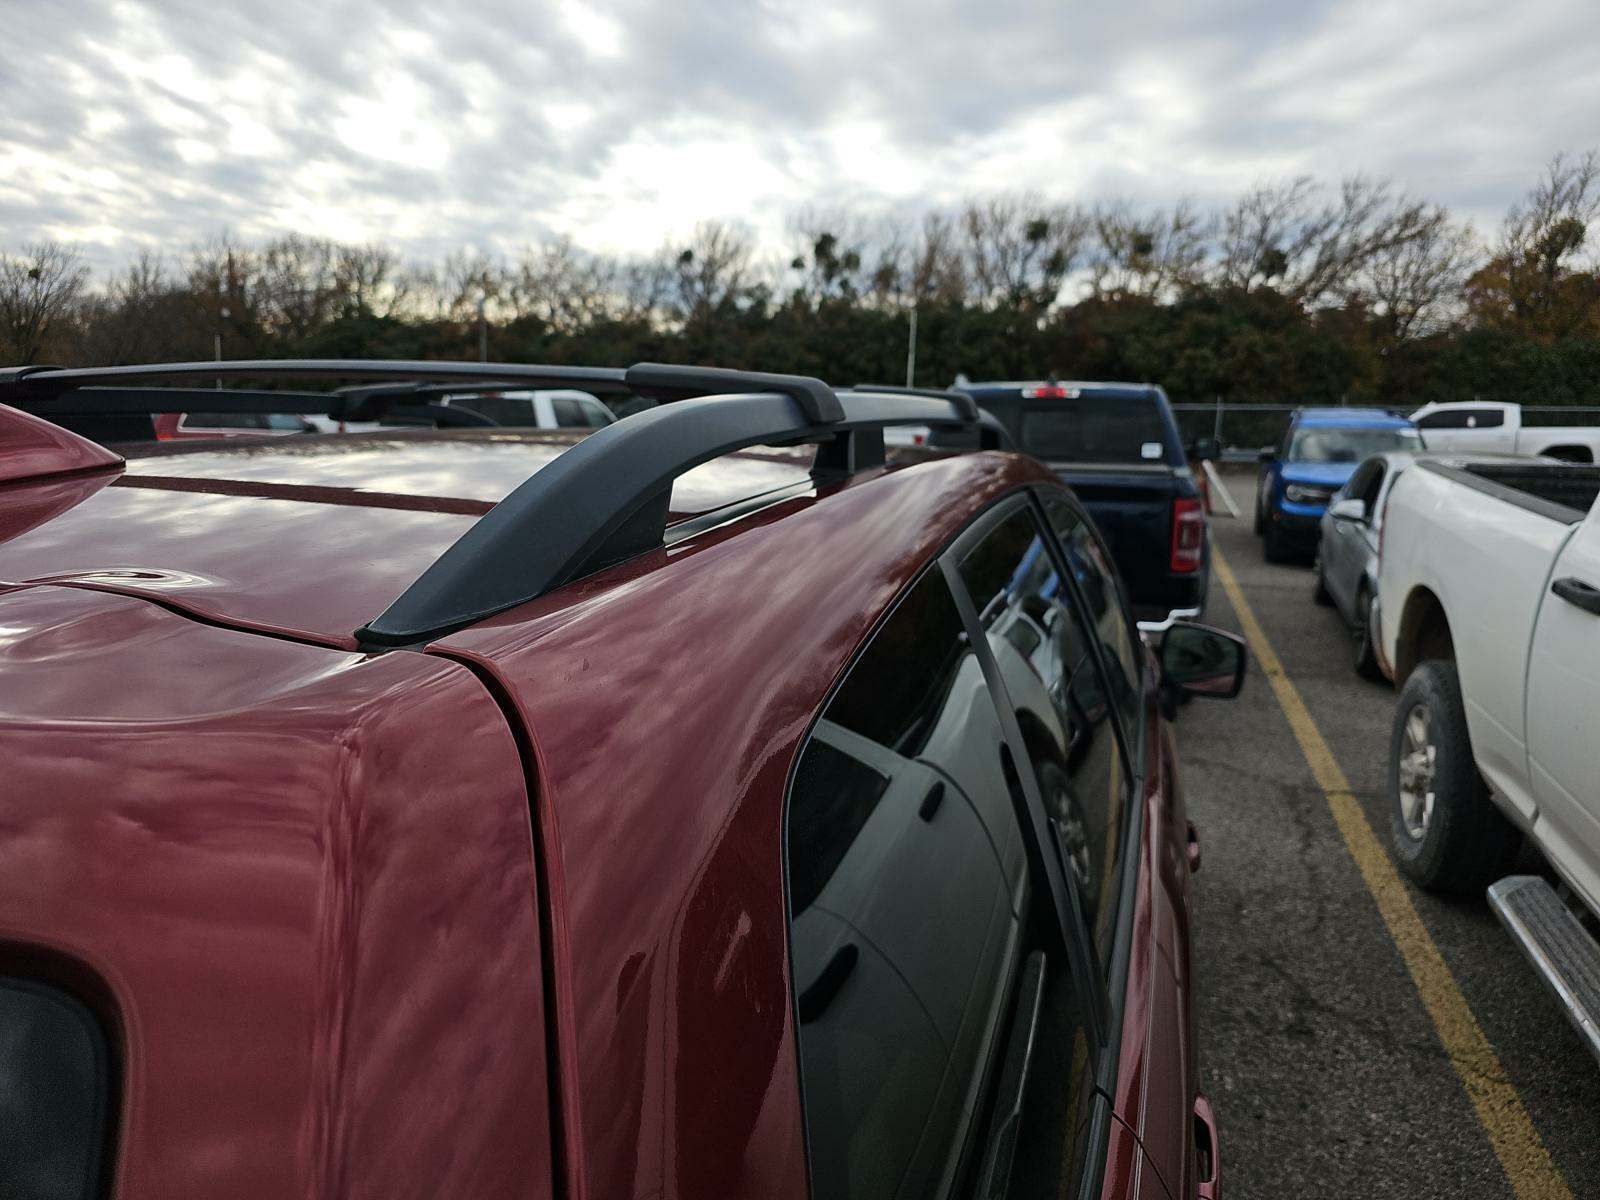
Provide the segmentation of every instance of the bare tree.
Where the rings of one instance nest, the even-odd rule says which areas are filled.
[[[1361,286],[1383,323],[1385,333],[1393,342],[1402,343],[1444,328],[1460,305],[1462,288],[1471,270],[1484,257],[1481,245],[1471,225],[1456,224],[1442,208],[1433,208],[1414,238],[1380,249],[1372,255]]]
[[[716,311],[744,295],[754,275],[754,239],[747,229],[720,221],[706,221],[697,226],[689,243],[671,254],[674,299],[680,316],[685,318]]]
[[[1068,274],[1077,266],[1089,233],[1089,222],[1081,212],[1071,206],[1047,204],[1037,195],[1023,192],[967,202],[962,214],[970,271],[983,299],[1041,311],[1054,303]]]
[[[1209,252],[1210,224],[1187,202],[1180,202],[1170,210],[1159,209],[1141,214],[1125,202],[1097,207],[1090,217],[1093,240],[1090,270],[1090,286],[1095,295],[1113,298],[1130,296],[1161,300],[1200,278]]]
[[[1435,210],[1427,204],[1396,193],[1391,183],[1358,175],[1342,180],[1336,197],[1323,202],[1321,188],[1308,177],[1253,188],[1222,215],[1217,274],[1220,284],[1246,289],[1270,285],[1303,305],[1314,306],[1344,301],[1357,292],[1359,279],[1375,256],[1389,252],[1427,233]]]
[[[597,321],[613,317],[626,307],[623,267],[616,259],[583,251],[568,237],[526,249],[511,277],[507,300],[518,317],[535,317],[548,328],[563,333],[575,333]]]
[[[23,364],[38,360],[52,337],[70,317],[85,289],[88,273],[76,250],[56,242],[41,242],[25,248],[19,256],[0,254],[0,346],[9,360]]]
[[[1566,284],[1578,254],[1588,242],[1589,229],[1600,215],[1600,157],[1592,150],[1575,160],[1559,153],[1552,159],[1540,181],[1507,214],[1495,249],[1494,264],[1503,277],[1504,301],[1514,319],[1534,323],[1542,332],[1558,334],[1570,331],[1589,317],[1593,301],[1583,303]]]

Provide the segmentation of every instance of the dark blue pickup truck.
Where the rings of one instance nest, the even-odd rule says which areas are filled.
[[[1199,489],[1188,463],[1169,401],[1161,388],[1145,384],[1038,381],[1026,382],[962,382],[957,385],[1001,421],[1021,450],[1047,463],[1077,494],[1106,538],[1138,621],[1159,622],[1174,614],[1198,617],[1206,602],[1209,563],[1209,536]]]

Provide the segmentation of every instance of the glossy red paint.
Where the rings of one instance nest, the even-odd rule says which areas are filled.
[[[0,405],[0,487],[72,474],[114,472],[122,467],[123,459],[118,455],[50,422],[8,406]]]
[[[976,455],[855,479],[816,498],[793,499],[664,553],[639,559],[446,639],[434,650],[469,657],[496,676],[530,730],[539,764],[538,811],[549,885],[560,1082],[568,1123],[569,1193],[575,1197],[802,1197],[806,1178],[789,978],[770,964],[787,961],[782,822],[788,772],[811,720],[860,641],[916,572],[981,509],[1007,490],[1050,477],[1041,466],[1012,456]]]
[[[19,801],[0,814],[0,955],[75,964],[111,1024],[127,1068],[118,1143],[118,1195],[338,1196],[805,1197],[807,1182],[788,957],[782,830],[788,775],[806,730],[857,647],[915,575],[976,515],[1006,492],[1054,477],[1029,459],[983,453],[870,474],[788,499],[570,586],[414,653],[354,654],[348,633],[383,607],[476,519],[470,511],[382,503],[385,496],[496,500],[553,451],[528,438],[303,438],[137,458],[139,478],[238,483],[205,491],[141,486],[38,493],[37,519],[0,524],[0,730]],[[1197,1100],[1189,1010],[1187,829],[1166,727],[1154,706],[1119,1080],[1102,1194],[1108,1200],[1188,1200],[1196,1180],[1190,1127]],[[720,460],[674,491],[674,511],[697,512],[804,477],[804,460],[783,452]]]
[[[6,747],[5,805],[0,816],[0,971],[50,960],[75,966],[54,973],[81,981],[109,1027],[124,1082],[117,1125],[117,1196],[130,1200],[176,1197],[548,1197],[552,1183],[538,920],[527,794],[518,750],[498,708],[470,672],[441,659],[403,652],[374,659],[199,625],[142,600],[55,587],[0,591],[0,740]]]
[[[1114,1110],[1117,1119],[1136,1135],[1164,1189],[1176,1199],[1194,1197],[1198,1179],[1193,1124],[1197,1103],[1206,1103],[1198,1088],[1198,1062],[1193,1033],[1190,911],[1191,877],[1189,832],[1177,770],[1173,731],[1160,712],[1152,691],[1147,711],[1146,784],[1132,944],[1124,1001],[1125,1009]],[[1112,1191],[1108,1177],[1104,1200],[1131,1194]]]

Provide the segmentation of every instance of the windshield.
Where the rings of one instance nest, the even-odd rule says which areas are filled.
[[[1292,439],[1286,459],[1292,462],[1321,463],[1356,463],[1374,453],[1391,450],[1419,450],[1423,448],[1422,437],[1412,428],[1367,429],[1332,427],[1309,427],[1297,430]]]
[[[1166,461],[1165,430],[1154,398],[1080,396],[1068,399],[1052,400],[1022,412],[1021,445],[1026,452],[1043,459],[1091,462],[1135,462],[1158,463]]]

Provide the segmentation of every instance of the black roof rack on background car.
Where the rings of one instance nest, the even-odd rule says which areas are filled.
[[[80,369],[25,367],[0,370],[0,400],[39,414],[176,411],[309,413],[370,420],[401,399],[419,400],[462,388],[569,387],[657,399],[661,404],[599,429],[543,466],[485,514],[380,615],[355,634],[372,649],[418,644],[532,600],[576,579],[664,544],[672,483],[678,476],[714,458],[753,446],[818,443],[811,476],[821,483],[885,465],[884,426],[906,424],[977,429],[982,449],[1007,445],[1004,428],[963,392],[862,386],[841,392],[811,377],[645,363],[626,369],[475,363],[343,360],[259,360]],[[136,381],[218,377],[365,379],[377,383],[321,393],[123,386]],[[425,409],[458,416],[464,411],[429,403]]]

